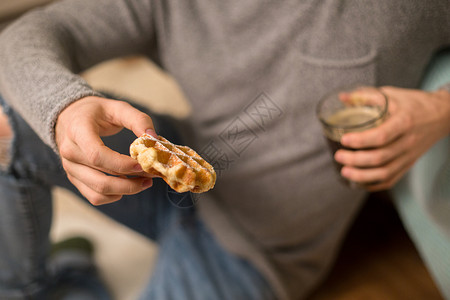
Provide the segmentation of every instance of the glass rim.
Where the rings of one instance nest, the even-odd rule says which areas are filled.
[[[371,87],[372,88],[378,91],[383,97],[385,105],[383,110],[380,110],[378,116],[366,121],[362,123],[351,125],[335,125],[327,123],[324,119],[320,116],[319,111],[322,105],[327,99],[329,96],[333,94],[338,92],[339,90],[334,91],[327,94],[318,102],[316,109],[316,115],[317,115],[320,122],[324,125],[330,128],[335,129],[344,129],[342,130],[358,128],[367,126],[383,118],[387,115],[389,103],[388,98],[385,93],[380,90],[379,88]],[[360,86],[363,87],[365,86]]]

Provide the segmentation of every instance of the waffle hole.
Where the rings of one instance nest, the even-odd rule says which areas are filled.
[[[170,153],[161,151],[157,153],[158,157],[158,161],[162,163],[163,164],[167,164],[169,163],[170,155],[171,157]]]
[[[154,140],[148,139],[143,139],[143,142],[145,146],[149,148],[154,146],[156,142]]]

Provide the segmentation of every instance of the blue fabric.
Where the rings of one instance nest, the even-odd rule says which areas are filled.
[[[256,269],[247,261],[228,252],[219,245],[197,215],[190,194],[179,194],[172,192],[162,180],[155,179],[153,187],[137,195],[125,196],[121,201],[98,207],[102,212],[151,239],[156,240],[160,246],[159,256],[152,277],[143,292],[141,299],[175,300],[190,299],[202,300],[239,299],[255,300],[274,299],[274,294],[266,281]],[[66,278],[60,274],[51,274],[47,265],[50,242],[48,236],[52,217],[51,187],[57,185],[68,189],[81,196],[67,179],[56,154],[40,140],[20,116],[2,102],[15,132],[12,162],[9,168],[1,173],[0,182],[0,299],[47,299],[56,277]],[[125,130],[118,134],[104,139],[106,145],[122,153],[128,153],[128,148],[135,136],[130,132]],[[160,116],[153,116],[153,120],[160,134],[175,142],[180,142],[169,120]],[[105,299],[101,289],[92,288],[92,293],[95,299]],[[78,298],[86,300],[87,295]]]
[[[394,199],[401,218],[406,228],[441,292],[446,299],[450,299],[450,137],[447,136],[430,149],[414,166],[410,171],[393,189]],[[435,90],[450,82],[450,52],[445,52],[434,58],[424,78],[422,86],[424,90]]]

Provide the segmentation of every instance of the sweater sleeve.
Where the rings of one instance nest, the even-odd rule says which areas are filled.
[[[66,0],[31,12],[19,19],[0,34],[0,93],[7,103],[23,117],[44,142],[56,150],[54,135],[54,127],[59,113],[71,103],[83,97],[97,94],[77,73],[99,62],[116,57],[134,54],[146,54],[154,43],[154,35],[150,0]]]

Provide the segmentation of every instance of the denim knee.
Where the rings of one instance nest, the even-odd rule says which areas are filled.
[[[17,178],[34,180],[46,182],[45,178],[51,176],[57,178],[61,176],[62,167],[58,156],[50,147],[45,144],[28,124],[13,108],[8,105],[0,95],[0,104],[3,108],[3,112],[8,118],[13,134],[11,139],[5,142],[7,148],[7,159],[5,164],[0,167],[0,175],[13,176]]]

